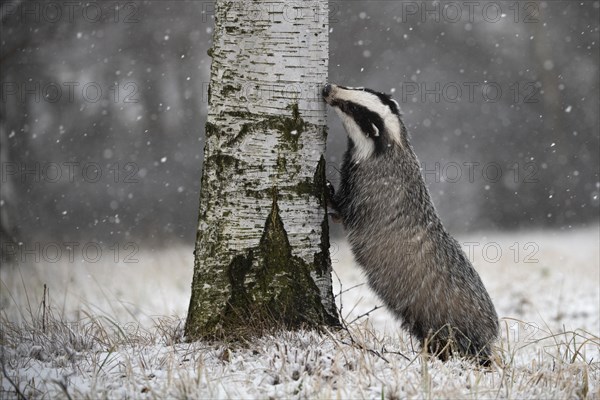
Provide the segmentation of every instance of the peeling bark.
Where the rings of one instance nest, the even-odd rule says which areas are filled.
[[[289,3],[278,1],[226,2],[216,1],[214,44],[210,52],[212,60],[208,113],[192,293],[186,326],[187,338],[217,337],[258,325],[264,328],[333,325],[339,323],[332,292],[328,230],[325,195],[325,162],[323,156],[326,142],[325,107],[319,96],[319,89],[327,79],[328,41],[327,1]]]

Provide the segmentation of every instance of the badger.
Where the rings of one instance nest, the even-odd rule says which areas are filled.
[[[490,365],[493,343],[498,336],[499,324],[494,306],[478,274],[455,239],[447,232],[437,214],[422,176],[418,160],[408,139],[407,131],[401,117],[398,103],[388,95],[369,89],[326,84],[322,90],[322,97],[338,114],[348,135],[348,143],[340,173],[340,184],[337,192],[329,182],[328,204],[331,215],[343,223],[355,259],[364,271],[369,284],[388,308],[401,322],[402,326],[420,341],[423,350],[445,361],[452,354],[479,360],[481,364]]]

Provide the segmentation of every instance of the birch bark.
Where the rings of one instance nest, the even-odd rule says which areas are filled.
[[[215,27],[213,42],[209,100],[192,292],[185,331],[188,338],[215,337],[255,328],[335,325],[338,321],[332,290],[326,203],[324,154],[326,141],[325,105],[318,92],[327,79],[328,55],[328,16],[327,1],[228,1],[216,0]]]

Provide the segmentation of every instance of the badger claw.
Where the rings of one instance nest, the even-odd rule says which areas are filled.
[[[331,218],[333,223],[339,223],[343,222],[343,218],[338,210],[337,204],[335,200],[335,190],[333,185],[328,180],[326,184],[327,188],[327,202],[328,214]]]
[[[329,180],[327,180],[326,185],[328,192],[328,197],[329,199],[333,199],[335,195],[335,190],[332,184]]]

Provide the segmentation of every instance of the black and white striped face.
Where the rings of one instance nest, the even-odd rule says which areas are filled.
[[[326,84],[322,91],[322,95],[325,101],[336,110],[348,134],[354,145],[354,153],[353,158],[357,161],[363,160],[385,151],[395,145],[401,146],[401,127],[399,104],[388,95],[370,89],[345,87],[332,84]]]

